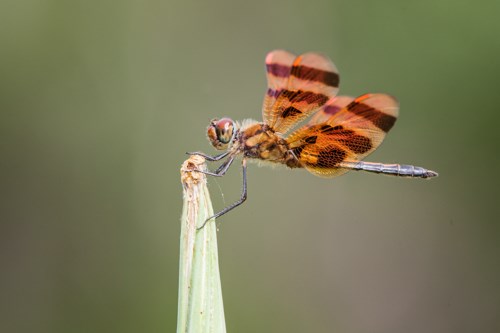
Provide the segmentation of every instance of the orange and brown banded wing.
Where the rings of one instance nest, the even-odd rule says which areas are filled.
[[[290,137],[286,139],[289,145],[291,153],[296,157],[302,167],[306,168],[310,172],[318,176],[331,178],[342,174],[350,170],[339,167],[342,163],[348,160],[355,160],[357,155],[353,150],[360,152],[369,148],[363,146],[362,139],[357,137],[354,132],[348,134],[353,146],[359,143],[359,147],[353,147],[352,151],[342,143],[342,139],[346,138],[346,133],[341,132],[339,128],[335,128],[325,123],[315,125],[306,126],[293,133]]]
[[[263,113],[265,122],[278,133],[285,133],[298,122],[302,120],[324,105],[328,100],[336,94],[338,90],[339,78],[337,70],[334,64],[325,56],[315,53],[307,53],[295,58],[292,64],[289,72],[282,67],[275,66],[275,63],[269,62],[267,68],[274,68],[273,73],[279,75],[289,75],[282,81],[278,81],[277,87],[270,87],[267,94]],[[274,99],[274,104],[270,102]],[[268,70],[268,79],[270,71]]]
[[[361,160],[374,151],[382,142],[387,132],[395,122],[398,110],[398,104],[396,100],[388,95],[376,94],[360,96],[340,111],[334,112],[330,119],[323,123],[308,125],[298,130],[286,139],[292,151],[303,167],[315,174],[325,177],[335,177],[350,170],[341,167],[343,162],[355,162]]]
[[[334,115],[340,111],[353,101],[355,97],[347,96],[336,96],[327,101],[325,105],[308,120],[308,125],[313,125],[325,122],[329,120]]]
[[[396,99],[386,94],[366,94],[356,98],[340,110],[336,108],[335,101],[333,101],[333,108],[325,107],[320,111],[324,113],[330,113],[330,118],[323,123],[337,129],[343,129],[345,135],[346,131],[353,131],[358,135],[368,138],[370,148],[365,151],[353,151],[357,154],[355,160],[361,160],[378,148],[384,139],[387,133],[393,126],[397,118],[399,111],[399,105]],[[346,142],[344,145],[351,141],[347,138],[342,138],[341,142]],[[347,101],[338,101],[343,103]]]
[[[291,69],[296,56],[289,52],[282,50],[276,50],[267,54],[265,61],[267,74],[268,88],[267,92],[264,98],[263,111],[263,121],[268,124],[272,116],[271,114],[272,108],[280,91],[284,90],[287,87]]]
[[[338,112],[334,112],[328,122],[334,125],[344,125],[351,128],[368,130],[371,132],[379,132],[379,136],[384,137],[387,132],[391,129],[396,121],[399,114],[399,104],[395,98],[386,94],[366,94],[356,98],[344,108]]]

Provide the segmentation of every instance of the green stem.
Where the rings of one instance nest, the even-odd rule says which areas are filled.
[[[208,190],[206,184],[206,175],[192,170],[205,170],[206,166],[202,157],[198,156],[191,156],[183,165],[181,169],[181,178],[184,198],[181,222],[180,257],[178,313],[177,333],[226,333],[218,259],[215,223],[207,223],[203,229],[197,231],[197,226],[201,226],[206,219],[214,214]]]

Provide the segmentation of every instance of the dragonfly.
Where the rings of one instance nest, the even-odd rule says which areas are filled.
[[[335,177],[352,170],[403,177],[427,179],[438,176],[437,172],[413,165],[366,162],[362,160],[377,149],[397,119],[399,111],[399,103],[395,98],[386,94],[374,93],[365,94],[356,98],[345,96],[336,96],[339,88],[339,76],[337,68],[329,58],[319,53],[310,52],[298,56],[283,50],[275,50],[267,54],[265,61],[268,86],[262,109],[263,122],[247,119],[240,123],[226,117],[211,120],[207,130],[208,140],[216,150],[225,150],[214,156],[199,152],[189,152],[188,155],[200,155],[210,162],[225,161],[214,171],[199,171],[211,176],[220,177],[224,175],[237,157],[242,157],[241,162],[243,181],[242,191],[240,199],[207,219],[199,229],[203,228],[207,222],[223,215],[242,204],[247,198],[247,160],[254,160],[269,164],[282,165],[292,169],[303,168],[315,175],[327,178]]]

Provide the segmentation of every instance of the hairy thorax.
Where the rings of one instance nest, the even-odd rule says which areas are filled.
[[[237,139],[237,149],[243,153],[245,157],[252,158],[275,163],[284,164],[292,168],[300,167],[299,162],[290,150],[288,143],[271,129],[268,125],[261,123],[255,123],[241,129]]]

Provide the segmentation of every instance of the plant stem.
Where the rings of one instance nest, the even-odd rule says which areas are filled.
[[[181,169],[181,180],[183,187],[183,209],[181,221],[180,258],[178,313],[177,333],[226,333],[218,260],[216,230],[215,223],[209,222],[201,231],[196,228],[202,225],[207,218],[213,215],[213,210],[206,182],[206,175],[192,170],[206,170],[204,158],[194,155],[184,162]]]

